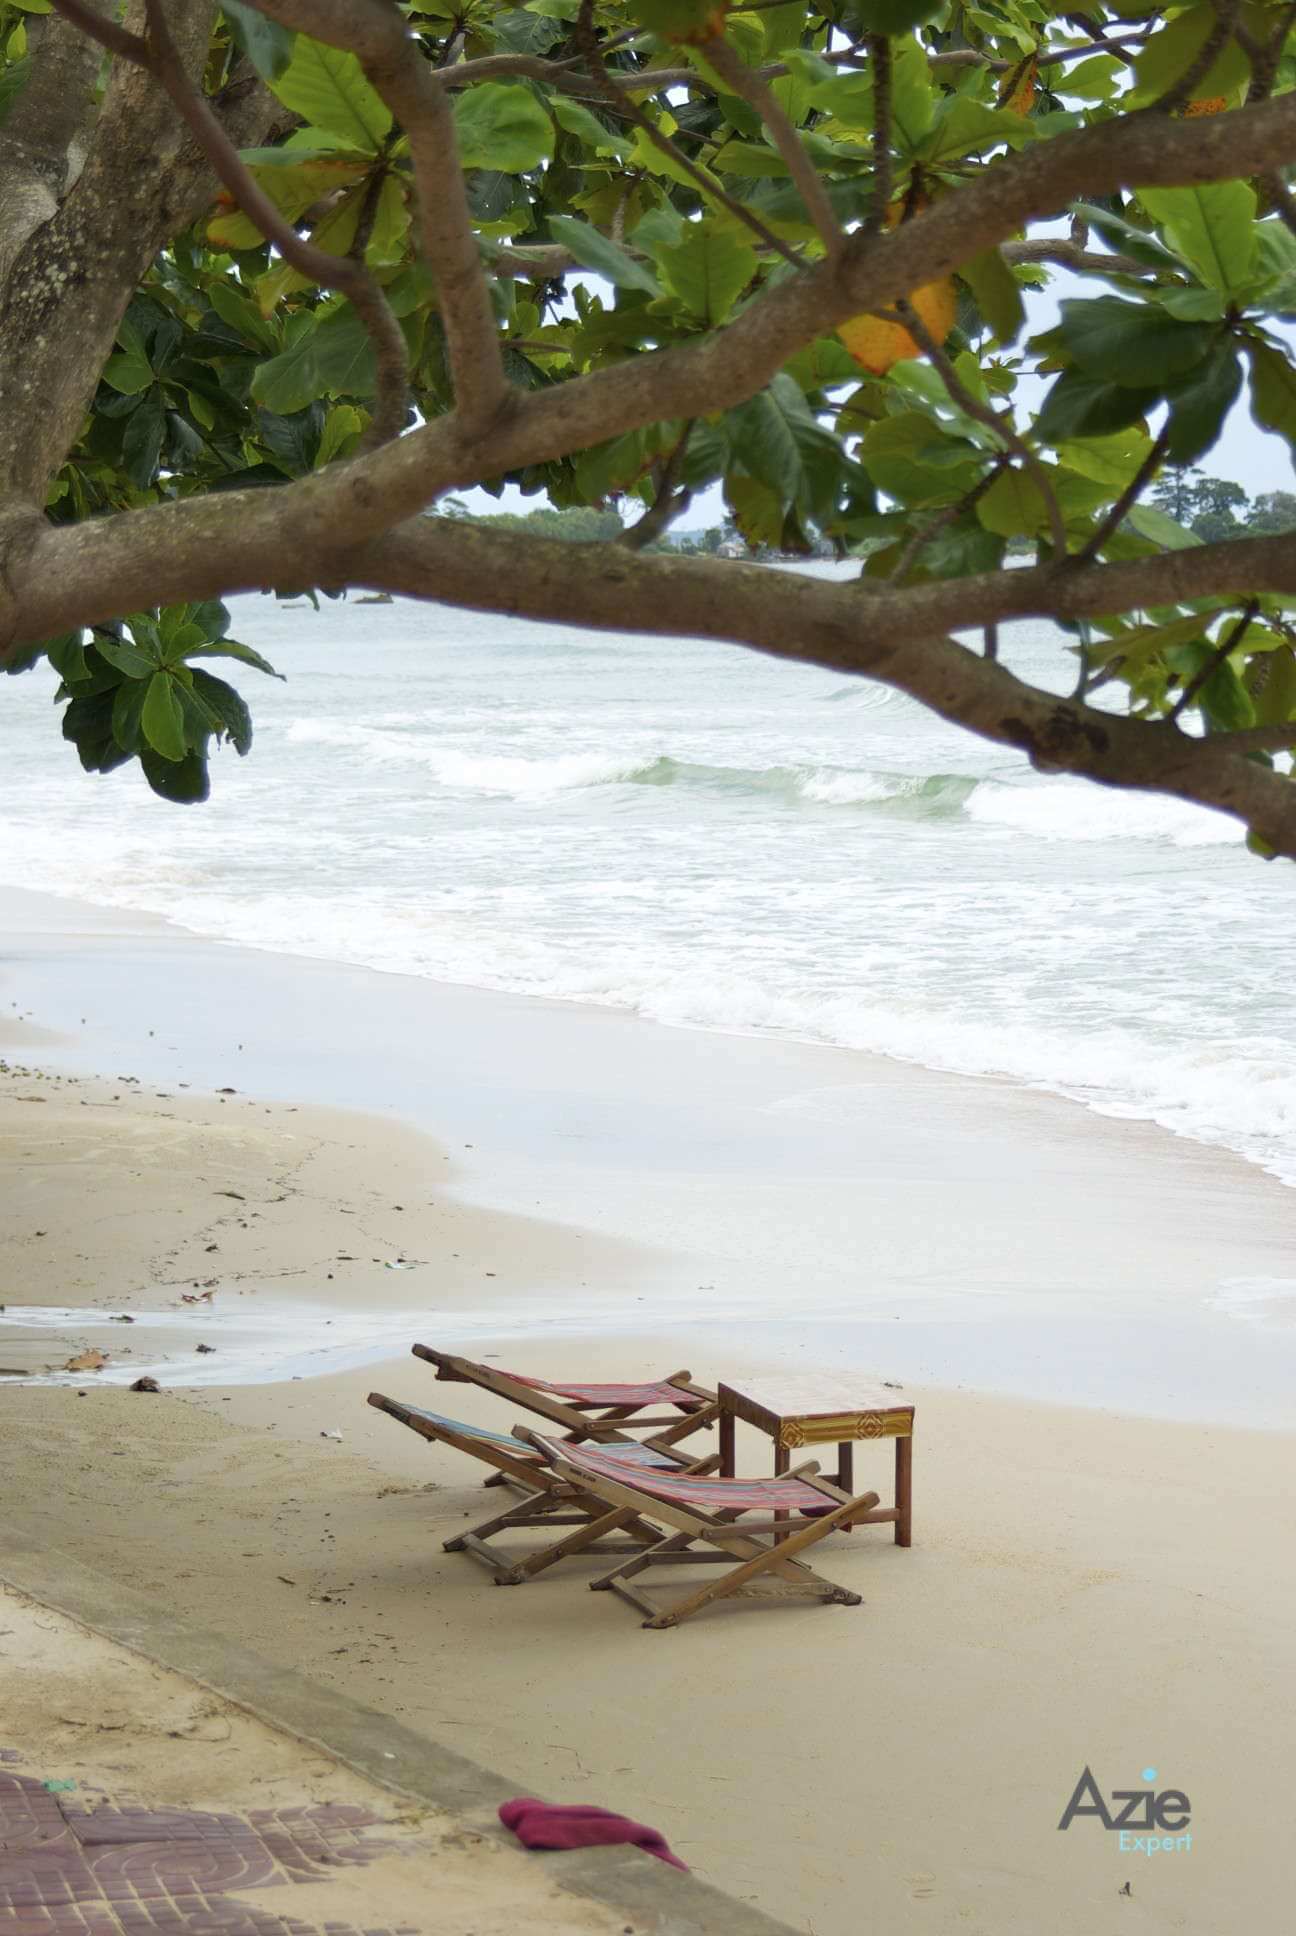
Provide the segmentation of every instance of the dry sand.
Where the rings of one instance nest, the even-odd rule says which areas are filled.
[[[885,1928],[983,1936],[1106,1936],[1106,1931],[1279,1932],[1291,1927],[1296,1858],[1286,1824],[1296,1596],[1296,1438],[1233,1427],[1167,1423],[909,1385],[918,1409],[915,1546],[903,1553],[881,1531],[834,1539],[821,1570],[865,1595],[861,1608],[720,1609],[675,1632],[644,1633],[621,1603],[583,1591],[592,1568],[578,1564],[508,1591],[439,1543],[490,1501],[455,1454],[434,1452],[362,1403],[371,1386],[507,1426],[500,1407],[405,1359],[297,1382],[191,1389],[194,1297],[211,1288],[211,1371],[242,1310],[373,1307],[437,1341],[438,1312],[543,1305],[546,1285],[642,1298],[664,1266],[662,1256],[607,1237],[475,1209],[457,1200],[443,1150],[392,1125],[292,1107],[40,1075],[40,1042],[17,1036],[0,1089],[5,1303],[176,1313],[172,1388],[140,1396],[93,1373],[60,1388],[0,1380],[0,1515],[180,1611],[509,1773],[550,1797],[599,1801],[655,1823],[702,1876],[817,1936]],[[1105,1789],[1137,1787],[1144,1766],[1191,1797],[1193,1849],[1148,1858],[1085,1819],[1059,1834],[1057,1820],[1086,1762]],[[597,1376],[668,1371],[691,1361],[698,1338],[661,1321],[614,1339],[530,1336],[525,1366]],[[114,1365],[145,1350],[139,1326],[92,1332],[72,1322],[55,1329],[0,1324],[0,1363],[38,1370],[108,1336]],[[758,1340],[733,1331],[720,1362],[691,1362],[703,1379],[771,1362]],[[475,1349],[516,1362],[517,1325],[504,1316]],[[885,1456],[860,1449],[856,1474],[885,1486]],[[768,1445],[750,1436],[742,1463],[768,1470]]]

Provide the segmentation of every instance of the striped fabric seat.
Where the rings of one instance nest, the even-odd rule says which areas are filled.
[[[667,1382],[637,1384],[585,1383],[577,1384],[550,1381],[508,1371],[507,1376],[528,1387],[579,1403],[611,1407],[646,1406],[658,1403],[670,1404],[685,1412],[697,1411],[707,1402],[704,1398],[686,1392]]]
[[[452,1431],[460,1436],[490,1443],[500,1447],[519,1459],[539,1459],[540,1455],[530,1446],[507,1434],[503,1434],[482,1426],[436,1414],[424,1408],[406,1404],[400,1409],[435,1427]],[[635,1442],[626,1442],[608,1446],[605,1451],[613,1466],[660,1467],[675,1469],[676,1462],[648,1445]]]
[[[832,1502],[822,1491],[795,1479],[749,1480],[697,1477],[654,1469],[646,1474],[636,1474],[634,1484],[645,1493],[658,1498],[709,1511],[788,1510],[817,1515],[831,1510]],[[566,1443],[535,1435],[535,1440],[549,1458],[565,1462],[591,1476],[615,1480],[622,1478],[625,1461],[616,1457],[619,1447],[603,1447],[595,1451],[586,1445]]]

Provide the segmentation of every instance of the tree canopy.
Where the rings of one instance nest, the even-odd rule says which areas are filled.
[[[1038,0],[751,0],[412,0],[106,0],[0,0],[0,651],[10,672],[49,657],[62,679],[63,733],[98,773],[138,758],[153,788],[178,801],[206,797],[210,746],[252,740],[246,699],[202,660],[271,668],[229,634],[223,593],[363,588],[584,625],[721,639],[883,680],[972,731],[1022,749],[1037,767],[1194,799],[1240,818],[1256,851],[1296,857],[1296,538],[1285,528],[1209,541],[1166,507],[1165,481],[1202,462],[1239,397],[1262,433],[1296,444],[1296,368],[1283,324],[1296,315],[1296,41],[1292,7],[1263,0],[1122,1],[1078,14]],[[716,484],[750,546],[867,554],[845,582],[652,547],[699,491]],[[436,510],[457,491],[510,483],[556,510],[618,511],[583,542]],[[999,625],[1029,615],[1056,619],[1073,641],[1076,688],[1063,699],[1023,681],[998,659]],[[1004,570],[1006,548],[1026,540],[1034,559]]]

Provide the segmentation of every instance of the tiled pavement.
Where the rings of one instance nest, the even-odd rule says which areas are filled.
[[[15,1772],[13,1752],[0,1753],[0,1849],[0,1936],[225,1936],[420,1936],[411,1926],[358,1931],[350,1922],[325,1922],[320,1930],[293,1917],[232,1901],[229,1891],[327,1880],[331,1868],[364,1864],[383,1854],[385,1845],[363,1834],[379,1819],[360,1807],[338,1804],[249,1811],[246,1815],[117,1805],[106,1798],[89,1810],[35,1779]]]

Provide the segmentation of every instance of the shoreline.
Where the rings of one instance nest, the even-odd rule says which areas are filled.
[[[54,1075],[99,1067],[189,1096],[234,1089],[227,1106],[344,1109],[436,1139],[440,1176],[466,1209],[526,1217],[651,1257],[650,1284],[625,1299],[616,1281],[573,1301],[554,1283],[542,1313],[609,1336],[645,1311],[694,1340],[699,1358],[727,1347],[737,1323],[759,1351],[810,1365],[869,1365],[928,1387],[970,1389],[1142,1416],[1252,1422],[1282,1430],[1296,1423],[1296,1278],[1290,1262],[1291,1192],[1242,1158],[995,1079],[947,1075],[853,1050],[663,1026],[614,1009],[520,997],[249,949],[48,896],[0,894],[9,935],[0,999],[32,1028],[30,1059]]]
[[[1136,1105],[1084,1093],[1084,1086],[990,1070],[969,1069],[923,1061],[878,1048],[858,1047],[794,1029],[652,1017],[624,1003],[529,992],[470,981],[449,981],[343,955],[298,953],[234,936],[225,936],[192,927],[160,912],[86,900],[74,895],[24,888],[0,881],[0,909],[11,903],[21,911],[45,915],[33,925],[42,930],[50,909],[71,911],[66,919],[52,918],[52,930],[57,933],[114,931],[124,934],[156,934],[216,950],[227,950],[297,964],[305,971],[321,967],[409,982],[448,993],[457,991],[525,1005],[542,1014],[547,1011],[602,1015],[642,1027],[761,1043],[785,1044],[851,1058],[865,1064],[880,1063],[953,1081],[987,1085],[1077,1108],[1103,1122],[1129,1123],[1243,1164],[1296,1192],[1296,1175],[1222,1139],[1180,1130]]]

